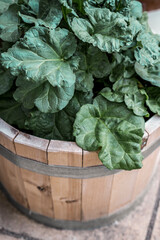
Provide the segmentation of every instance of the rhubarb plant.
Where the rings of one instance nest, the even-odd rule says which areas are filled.
[[[154,114],[160,115],[160,36],[152,33],[147,21],[147,13],[143,11],[141,2],[134,0],[10,0],[0,0],[0,117],[10,124],[22,130],[43,138],[67,141],[75,141],[84,150],[98,152],[99,158],[108,169],[121,169],[130,170],[142,167],[141,143],[144,132],[145,121]]]

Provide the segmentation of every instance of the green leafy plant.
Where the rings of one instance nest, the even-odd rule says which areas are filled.
[[[141,143],[144,132],[145,119],[155,113],[160,115],[160,37],[152,33],[147,22],[147,14],[143,12],[141,3],[133,0],[11,0],[0,0],[0,55],[1,60],[0,71],[0,117],[9,123],[23,130],[42,138],[69,141],[76,141],[79,146],[88,151],[97,151],[102,162],[108,169],[124,169],[129,170],[142,167]]]

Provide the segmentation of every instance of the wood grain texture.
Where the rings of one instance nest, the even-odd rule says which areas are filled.
[[[135,188],[136,181],[138,172],[136,171],[138,170],[133,170],[131,171],[122,171],[118,173],[113,176],[113,181],[111,195],[109,206],[109,212],[110,214],[115,212],[132,201],[133,192]]]
[[[19,131],[8,124],[0,118],[0,144],[2,145],[9,150],[15,153],[15,149],[13,141],[15,137],[16,137],[19,132]]]
[[[0,156],[0,182],[7,188],[6,176],[6,172],[7,170],[5,165],[5,161],[7,161],[7,159],[3,158],[5,157]]]
[[[54,177],[50,177],[51,181],[52,196],[53,200],[54,210],[55,219],[70,220],[81,220],[81,179],[62,178]]]
[[[1,156],[0,157],[0,175],[1,175],[0,179],[2,183],[9,193],[13,198],[16,201],[23,206],[27,208],[28,208],[28,206],[26,194],[22,178],[20,168],[15,165],[6,159]]]
[[[160,203],[159,205],[157,213],[157,216],[156,217],[154,226],[151,238],[151,240],[159,240],[160,236]]]
[[[76,145],[77,144],[73,142],[57,141],[52,140],[49,145],[48,148],[48,164],[51,165],[60,165],[78,167],[82,167],[82,149]]]
[[[28,170],[21,169],[22,176],[24,183],[27,197],[29,205],[30,210],[49,217],[54,217],[53,206],[52,199],[50,182],[50,178],[47,176],[28,171]]]
[[[98,157],[98,153],[97,152],[93,152],[85,151],[83,149],[83,167],[90,167],[94,166],[103,165],[101,161],[100,161]]]
[[[108,176],[86,179],[79,179],[55,177],[48,176],[23,169],[21,169],[3,157],[0,156],[0,180],[10,194],[17,202],[33,211],[42,215],[61,220],[87,221],[109,215],[115,212],[134,200],[142,193],[150,179],[159,157],[160,147],[144,160],[144,165],[141,170],[123,171]],[[0,144],[12,151],[14,151],[14,143],[16,152],[18,155],[51,165],[62,165],[71,167],[83,167],[85,168],[95,166],[102,165],[96,152],[92,152],[82,151],[74,142],[52,141],[45,140],[27,134],[21,133],[11,127],[2,120],[0,120]],[[160,117],[155,116],[147,122],[146,125],[147,134],[149,134],[149,138],[146,146],[144,150],[154,143],[160,136]],[[45,164],[41,164],[43,168]]]
[[[15,147],[16,151],[17,154],[21,156],[35,160],[40,162],[47,163],[47,149],[49,142],[50,141],[40,138],[27,134],[20,132],[16,137],[14,140]]]
[[[160,139],[160,116],[156,115],[154,116],[146,122],[145,127],[145,137],[148,133],[149,137],[148,138],[146,148],[145,146],[144,150],[154,143],[159,137]]]
[[[82,190],[82,219],[85,221],[102,217],[108,215],[109,209],[109,203],[112,186],[113,177],[112,175],[110,176],[105,177],[90,179],[83,179]]]
[[[157,149],[146,158],[145,158],[143,162],[143,166],[142,169],[138,170],[138,174],[137,177],[134,191],[133,195],[133,199],[137,198],[139,194],[144,191],[149,181],[150,180],[155,168],[156,168],[156,163],[157,165],[160,160],[160,147]]]

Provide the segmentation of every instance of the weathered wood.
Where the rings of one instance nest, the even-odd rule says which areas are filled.
[[[2,145],[9,150],[15,153],[15,149],[14,144],[13,142],[15,137],[16,137],[19,132],[19,131],[8,124],[0,118],[0,144]]]
[[[2,182],[2,183],[5,187],[6,189],[7,187],[6,176],[6,172],[7,170],[5,166],[5,161],[7,161],[7,159],[6,159],[0,155],[0,182]]]
[[[72,220],[81,220],[81,188],[82,180],[80,179],[59,178],[55,177],[50,177],[51,181],[52,196],[53,202],[55,219]]]
[[[51,140],[48,149],[48,164],[51,165],[60,165],[69,166],[82,167],[82,149],[77,146],[76,143],[72,142],[57,141]]]
[[[4,186],[3,181],[4,183],[4,175],[5,173],[4,168],[5,170],[4,163],[3,159],[4,159],[0,154],[0,184],[1,182]]]
[[[82,186],[82,219],[85,221],[102,217],[108,215],[109,209],[109,203],[111,191],[112,187],[113,175],[110,176],[92,179],[83,179]]]
[[[39,138],[31,135],[20,132],[16,137],[14,140],[14,141],[16,152],[18,155],[35,160],[40,162],[47,163],[47,148],[49,144],[49,141],[44,139]]]
[[[118,173],[113,176],[113,181],[111,195],[109,206],[109,212],[110,214],[115,212],[132,201],[133,190],[135,186],[136,181],[138,172],[137,171],[139,170],[133,170],[131,171],[122,171]]]
[[[97,152],[93,152],[85,151],[83,149],[83,167],[89,167],[94,166],[103,165],[101,161],[100,161],[98,157],[98,153]]]
[[[151,240],[159,240],[160,232],[160,203],[157,210],[157,216],[156,217],[154,226],[151,238]]]
[[[0,179],[2,183],[13,198],[15,200],[20,204],[28,208],[28,206],[26,194],[22,178],[20,170],[21,169],[6,159],[1,156],[0,157]]]
[[[143,162],[143,166],[142,169],[138,170],[138,173],[134,190],[133,191],[133,199],[137,198],[139,194],[141,194],[144,190],[146,187],[148,183],[151,178],[151,177],[154,172],[155,167],[156,169],[156,163],[158,163],[160,159],[160,147],[156,150],[146,158],[145,159]]]
[[[52,200],[51,192],[50,179],[49,177],[44,175],[31,172],[27,170],[21,169],[22,176],[24,183],[27,197],[29,205],[30,210],[49,217],[54,217],[53,205]]]
[[[148,133],[148,138],[146,146],[144,150],[152,144],[159,138],[160,138],[160,117],[156,115],[154,116],[146,122],[145,127],[145,137]]]
[[[98,169],[103,168],[97,152],[91,152],[83,151],[74,142],[54,141],[49,141],[26,134],[22,133],[17,130],[12,130],[12,128],[2,120],[0,122],[0,143],[6,148],[16,153],[6,151],[4,155],[4,148],[1,148],[1,152],[4,157],[0,156],[0,180],[9,193],[16,202],[36,213],[49,217],[56,220],[64,220],[83,222],[93,220],[100,218],[112,216],[124,207],[129,205],[142,194],[152,176],[157,163],[160,158],[160,146],[157,150],[160,134],[160,117],[155,116],[146,123],[146,130],[144,138],[148,139],[147,143],[142,152],[144,151],[144,156],[147,156],[143,162],[144,165],[142,169],[129,171],[106,171],[103,175],[93,175],[88,178],[88,175],[83,176],[81,172],[87,173],[91,170]],[[62,176],[52,175],[52,170],[56,171],[59,167],[67,172]],[[76,176],[78,175],[78,180],[74,175],[70,175],[72,171],[76,171]],[[16,154],[25,157],[20,159]],[[32,165],[31,169],[27,168],[27,166]],[[10,161],[6,159],[8,155]],[[36,171],[32,170],[35,166]],[[40,171],[45,168],[45,171]],[[23,167],[29,170],[22,169]],[[20,164],[22,162],[26,164]],[[66,177],[66,173],[69,173]]]

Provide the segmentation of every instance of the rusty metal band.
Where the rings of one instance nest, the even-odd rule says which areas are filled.
[[[26,169],[30,171],[45,175],[58,177],[69,178],[80,179],[84,179],[100,177],[101,177],[115,174],[123,170],[109,170],[104,166],[96,166],[83,168],[79,167],[60,166],[58,165],[49,165],[30,159],[20,156],[10,151],[4,147],[5,146],[0,145],[0,155],[2,156],[17,166],[21,168]],[[160,146],[160,137],[159,139],[142,153],[145,159],[147,157],[153,152]]]

